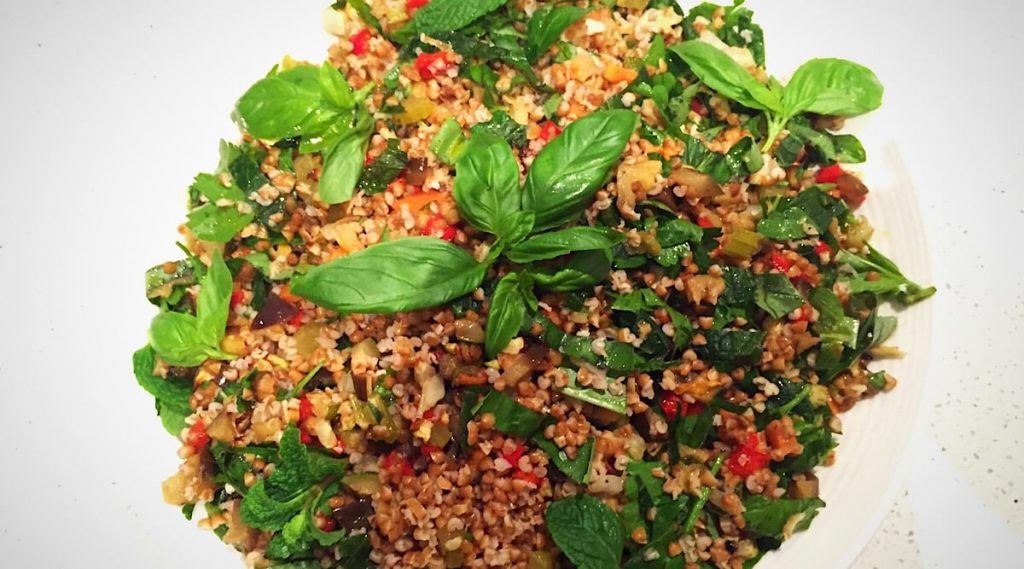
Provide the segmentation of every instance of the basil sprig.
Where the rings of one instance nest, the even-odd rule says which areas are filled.
[[[792,118],[804,112],[851,117],[873,111],[881,105],[884,89],[877,77],[870,69],[850,61],[832,58],[810,60],[799,68],[785,87],[773,77],[766,86],[725,53],[709,43],[699,40],[693,40],[670,46],[670,50],[686,63],[697,77],[713,90],[749,108],[765,111],[769,126],[767,139],[762,148],[768,150]]]
[[[490,265],[509,247],[509,258],[515,262],[534,262],[581,252],[560,269],[534,267],[505,277],[491,300],[486,349],[490,356],[502,350],[518,334],[524,320],[524,304],[535,305],[532,289],[535,281],[549,290],[574,290],[601,280],[610,268],[609,249],[624,239],[615,231],[584,227],[576,227],[526,238],[535,231],[573,220],[583,212],[618,160],[639,120],[631,110],[598,111],[572,124],[539,153],[528,174],[525,189],[520,189],[520,167],[507,140],[479,130],[467,141],[458,142],[459,150],[451,156],[457,169],[453,195],[460,214],[476,228],[499,238],[485,262],[478,262],[459,246],[434,238],[414,237],[385,242],[323,265],[293,279],[291,292],[339,313],[394,313],[440,306],[481,286]],[[462,140],[457,124],[452,123],[445,134],[446,141]]]
[[[233,288],[232,277],[219,251],[215,251],[209,269],[200,282],[200,290],[197,301],[195,315],[168,311],[162,312],[153,319],[149,332],[150,344],[157,354],[171,366],[195,367],[210,358],[229,360],[234,357],[225,353],[219,347],[225,331]]]
[[[357,92],[353,92],[344,76],[327,61],[321,67],[301,66],[272,74],[256,83],[236,103],[236,114],[243,129],[256,138],[276,141],[296,137],[302,137],[299,149],[302,153],[322,152],[324,156],[324,168],[319,183],[319,198],[330,205],[350,200],[362,172],[367,148],[374,122],[363,102],[373,88],[373,84]]]

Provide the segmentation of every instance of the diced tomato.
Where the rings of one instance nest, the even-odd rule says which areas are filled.
[[[778,251],[772,251],[770,255],[770,260],[769,260],[771,267],[784,274],[787,273],[792,266],[792,262],[782,253]]]
[[[230,307],[232,310],[243,302],[245,297],[245,292],[241,289],[235,289],[231,296],[230,303]]]
[[[300,440],[302,444],[307,445],[314,445],[314,440],[311,435],[303,430],[300,430]]]
[[[552,121],[548,120],[541,124],[540,126],[539,139],[549,142],[561,134],[562,128]]]
[[[196,421],[190,428],[186,438],[187,444],[193,448],[197,453],[202,451],[210,443],[210,438],[206,431],[205,424],[201,421]]]
[[[423,415],[423,419],[427,421],[432,421],[435,417],[434,407],[426,411]]]
[[[838,163],[819,170],[816,176],[816,182],[820,184],[832,184],[836,182],[840,176],[845,173],[841,166]]]
[[[502,453],[503,458],[511,464],[515,468],[518,470],[518,463],[520,459],[526,451],[526,446],[520,443],[514,450],[508,453]]]
[[[513,478],[526,481],[534,485],[538,488],[540,488],[542,484],[544,479],[538,476],[532,472],[527,473],[520,470],[516,470],[513,474]]]
[[[370,28],[364,28],[349,38],[349,40],[352,44],[352,54],[359,56],[367,54],[369,50],[369,41],[372,35]]]
[[[442,215],[438,214],[429,218],[421,230],[421,235],[426,236],[438,236],[442,239],[449,242],[453,241],[457,235],[457,229],[453,226],[449,225]]]
[[[420,452],[423,457],[430,459],[434,452],[440,452],[441,448],[437,446],[429,444],[423,444],[420,448]]]
[[[697,220],[697,225],[703,228],[709,228],[714,227],[713,221],[709,218],[705,216],[699,216]]]
[[[300,401],[299,406],[299,421],[300,423],[304,422],[307,418],[312,417],[314,413],[313,408],[311,402],[307,398],[303,397]]]
[[[665,416],[669,421],[673,420],[679,416],[680,407],[684,403],[678,395],[670,392],[666,392],[662,394],[659,405]]]
[[[442,73],[452,65],[453,61],[451,54],[445,50],[432,53],[421,53],[414,62],[414,66],[423,80],[429,80]]]
[[[760,441],[757,433],[751,433],[745,443],[733,451],[726,460],[725,464],[729,471],[738,476],[746,477],[769,465],[771,459],[768,453],[760,450],[759,445]]]
[[[818,255],[822,255],[831,254],[832,251],[828,244],[823,241],[819,241],[819,243],[815,247],[815,251]]]
[[[414,471],[406,458],[400,455],[397,451],[394,451],[385,457],[383,464],[384,468],[389,470],[396,469],[404,476],[409,477],[414,475]]]
[[[441,239],[450,242],[454,241],[454,240],[457,235],[457,231],[455,227],[451,226],[447,226],[442,232]]]
[[[406,0],[406,8],[407,12],[411,12],[413,10],[418,9],[428,4],[431,0]]]
[[[702,103],[696,98],[692,98],[690,106],[692,111],[697,113],[703,116],[707,113],[706,109]]]
[[[797,309],[799,313],[797,318],[793,321],[798,322],[809,322],[812,315],[811,309],[808,305],[804,305]]]
[[[301,326],[302,311],[298,311],[295,315],[290,318],[288,322],[291,325],[296,327]]]

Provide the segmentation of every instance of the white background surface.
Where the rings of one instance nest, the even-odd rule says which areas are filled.
[[[320,33],[318,1],[69,2],[6,0],[0,3],[0,49],[6,64],[0,90],[0,163],[3,173],[0,232],[0,313],[6,317],[0,359],[2,452],[0,463],[0,547],[8,567],[179,567],[188,559],[223,559],[223,545],[186,524],[175,509],[160,504],[159,482],[176,469],[175,444],[163,433],[147,395],[133,385],[128,362],[131,350],[143,343],[150,314],[141,292],[142,271],[152,263],[176,256],[174,227],[183,220],[183,191],[195,173],[215,166],[218,138],[235,136],[228,113],[238,95],[284,53],[319,61],[328,40]],[[1024,271],[1020,259],[1024,199],[1018,180],[1024,156],[1020,69],[1022,4],[1010,1],[982,2],[791,0],[752,2],[767,33],[769,70],[783,77],[808,56],[845,56],[874,68],[887,88],[886,112],[915,185],[927,231],[936,296],[927,400],[911,449],[906,491],[854,568],[1019,566],[1024,555],[1023,377]]]

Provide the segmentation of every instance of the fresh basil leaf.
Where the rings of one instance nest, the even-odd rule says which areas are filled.
[[[443,32],[456,31],[465,27],[487,14],[496,10],[507,2],[505,0],[433,0],[416,11],[412,23],[417,31],[428,35]]]
[[[862,144],[858,138],[853,135],[845,134],[833,136],[833,143],[836,150],[836,161],[841,163],[856,164],[865,162],[867,159],[867,154]]]
[[[477,228],[497,236],[508,243],[515,243],[527,234],[532,227],[532,215],[522,208],[522,194],[519,184],[519,166],[509,144],[504,140],[488,134],[475,134],[470,140],[465,150],[456,163],[456,176],[454,184],[453,195],[461,215]]]
[[[781,318],[803,305],[804,299],[785,275],[773,272],[756,276],[757,286],[755,294],[755,303],[775,319]]]
[[[308,299],[316,304],[340,313],[378,313],[389,314],[435,307],[470,292],[479,286],[489,265],[479,263],[465,250],[439,239],[424,237],[410,237],[381,243],[351,255],[339,258],[310,270],[307,274],[293,278],[291,288],[292,293]]]
[[[595,441],[595,437],[589,437],[585,443],[578,448],[576,459],[569,459],[565,451],[560,449],[551,441],[545,438],[539,433],[533,436],[533,443],[548,454],[553,464],[571,479],[580,484],[586,484],[588,480]]]
[[[245,199],[245,196],[240,188],[234,184],[226,185],[221,181],[220,177],[210,174],[199,174],[195,179],[190,189],[199,193],[211,202],[216,202],[223,199],[235,201],[241,201]]]
[[[560,37],[565,30],[588,13],[588,9],[571,6],[561,6],[545,5],[534,13],[528,24],[525,49],[526,57],[531,64],[536,62]]]
[[[562,268],[537,267],[531,267],[529,273],[540,287],[556,292],[569,292],[594,285],[605,280],[611,268],[611,255],[608,249],[584,251],[574,255]]]
[[[584,226],[578,226],[557,231],[536,235],[511,247],[507,253],[507,258],[516,263],[526,263],[554,259],[574,252],[610,249],[625,240],[625,234],[610,228],[604,228]]]
[[[526,302],[521,291],[519,273],[509,273],[503,277],[496,287],[491,299],[486,325],[485,352],[488,358],[492,358],[507,347],[510,341],[518,335],[525,319]]]
[[[684,347],[688,345],[693,336],[693,327],[687,318],[677,310],[671,307],[652,290],[645,288],[617,297],[610,307],[613,311],[622,311],[637,314],[662,309],[667,311],[673,324],[675,332],[674,343],[677,347]]]
[[[400,176],[408,163],[410,156],[400,149],[398,139],[389,140],[385,149],[370,165],[365,167],[359,179],[357,187],[368,195],[373,195],[385,191],[390,183]]]
[[[319,79],[322,94],[324,99],[337,107],[348,110],[355,108],[356,102],[353,92],[343,74],[328,61],[325,61],[320,68]]]
[[[786,87],[783,99],[784,114],[791,117],[803,112],[850,117],[859,115],[875,110],[881,106],[884,89],[876,75],[868,68],[850,61],[839,59],[812,59],[799,67]]]
[[[317,67],[301,66],[260,80],[251,87],[239,100],[236,106],[237,115],[243,129],[255,138],[274,140],[288,138],[302,134],[302,125],[321,104],[322,99],[319,87]]]
[[[226,243],[230,241],[244,228],[254,220],[255,216],[252,212],[242,213],[237,205],[220,207],[213,203],[208,203],[190,211],[187,215],[186,225],[197,239],[217,243]],[[248,207],[246,204],[241,207]]]
[[[709,87],[728,98],[750,108],[774,112],[781,112],[782,104],[777,94],[761,83],[725,53],[708,43],[698,40],[690,40],[667,48],[680,57],[691,69],[697,77]]]
[[[799,520],[794,524],[793,531],[802,531],[807,529],[817,514],[819,509],[825,506],[824,502],[817,498],[799,500],[783,499],[773,499],[758,495],[751,495],[744,500],[744,516],[747,531],[766,537],[781,538],[784,528],[793,516],[800,516]]]
[[[198,295],[196,315],[198,336],[202,341],[211,346],[217,346],[223,338],[230,308],[230,301],[233,291],[233,281],[231,273],[224,261],[220,251],[215,249],[207,273],[201,281],[200,291]]]
[[[809,224],[806,213],[799,209],[794,209],[774,210],[757,223],[757,232],[769,239],[779,241],[802,238],[809,234],[807,228]]]
[[[575,218],[589,205],[594,194],[605,181],[612,167],[619,159],[639,121],[639,116],[631,110],[608,110],[594,112],[572,123],[540,152],[532,164],[526,179],[524,198],[525,208],[536,213],[535,230],[552,228]]]
[[[200,340],[196,318],[190,315],[172,312],[162,312],[155,317],[151,324],[149,334],[149,343],[161,358],[171,365],[186,367],[194,367],[200,365],[210,357],[210,346]]]
[[[477,405],[474,414],[478,416],[489,413],[495,416],[495,429],[503,433],[516,435],[524,439],[528,439],[543,426],[548,419],[545,415],[535,412],[518,403],[509,396],[499,391],[493,390]]]
[[[618,569],[624,545],[624,531],[618,517],[609,507],[597,498],[587,495],[579,495],[555,501],[548,506],[545,516],[548,531],[560,550],[580,569]]]
[[[337,143],[324,158],[324,168],[318,184],[318,194],[321,200],[328,204],[337,204],[346,202],[350,200],[362,173],[367,149],[371,133],[369,128],[365,128],[351,131]]]

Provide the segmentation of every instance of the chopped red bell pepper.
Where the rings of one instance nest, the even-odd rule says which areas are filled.
[[[193,448],[197,453],[202,451],[210,443],[210,438],[206,431],[205,424],[201,421],[196,421],[190,428],[186,438],[187,444]]]
[[[359,56],[367,54],[369,50],[369,41],[372,35],[370,28],[364,28],[349,38],[349,40],[352,44],[352,54]]]
[[[421,53],[414,62],[414,66],[423,80],[429,80],[442,73],[450,67],[453,63],[452,55],[446,51],[439,51],[432,53]]]
[[[545,142],[549,142],[561,134],[562,128],[552,121],[548,120],[541,124],[540,127],[539,138]]]
[[[819,243],[815,247],[815,251],[818,255],[822,255],[831,254],[832,250],[828,244],[823,241],[819,241]]]
[[[526,447],[521,442],[512,452],[506,453],[502,453],[503,458],[511,464],[515,468],[518,470],[518,463],[520,459],[526,451]]]
[[[301,326],[302,312],[298,311],[295,315],[290,318],[288,322],[291,325],[296,327]]]
[[[778,251],[771,251],[769,262],[772,268],[773,268],[784,274],[786,274],[792,266],[792,262],[782,253]]]
[[[450,242],[454,241],[457,235],[457,231],[455,227],[451,226],[447,226],[442,232],[441,239]]]
[[[312,436],[304,430],[300,430],[300,442],[304,445],[314,445],[314,440]]]
[[[697,225],[703,228],[710,228],[715,227],[711,219],[702,215],[697,218]]]
[[[839,177],[845,173],[841,166],[838,163],[830,166],[820,169],[816,175],[816,182],[820,184],[833,184],[837,181]]]
[[[673,420],[679,416],[680,407],[683,403],[682,399],[676,394],[670,392],[666,392],[662,394],[659,405],[667,420]]]
[[[770,463],[771,459],[769,453],[759,450],[759,445],[760,441],[757,433],[751,433],[745,443],[733,451],[726,460],[725,464],[729,471],[738,476],[746,477],[765,467]]]
[[[307,418],[312,417],[314,413],[313,408],[311,402],[307,398],[303,397],[300,401],[299,406],[299,421],[300,423],[304,422]]]
[[[234,290],[231,297],[230,302],[230,307],[232,310],[243,302],[245,298],[245,291],[239,288]]]
[[[542,484],[544,479],[531,472],[528,473],[520,470],[516,470],[513,474],[513,478],[525,481],[535,485],[538,488],[540,488]]]
[[[384,469],[388,469],[397,468],[402,475],[408,477],[413,476],[415,472],[407,459],[399,454],[396,450],[385,457],[383,464]]]
[[[428,4],[431,0],[406,0],[406,8],[407,12],[411,12],[413,10],[418,9]]]

